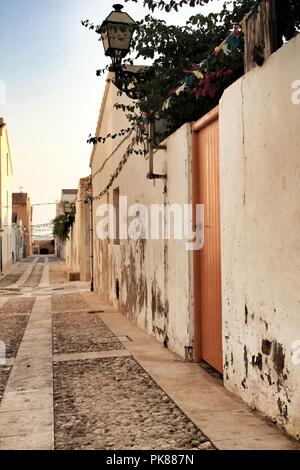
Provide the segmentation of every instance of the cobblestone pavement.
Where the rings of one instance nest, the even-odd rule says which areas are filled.
[[[63,312],[83,310],[85,309],[88,310],[89,306],[87,303],[79,293],[74,293],[70,294],[54,295],[52,298],[52,312]]]
[[[118,357],[118,350],[124,349],[123,345],[94,311],[90,309],[87,303],[80,294],[65,294],[52,296],[53,348],[54,354],[113,351],[115,357],[84,360],[66,360],[54,363],[54,402],[55,424],[55,446],[56,450],[79,449],[212,449],[212,445],[196,426],[189,420],[132,357]]]
[[[0,339],[6,344],[6,357],[9,358],[15,357],[19,348],[21,342],[29,319],[29,315],[32,310],[34,304],[35,298],[13,298],[4,303],[4,304],[0,309]]]
[[[29,316],[27,315],[15,315],[17,316],[0,317],[0,323],[1,341],[4,341],[6,348],[6,357],[9,358],[15,357],[17,353],[25,331],[28,322]]]
[[[0,280],[0,288],[4,288],[10,286],[19,280],[22,275],[25,271],[26,267],[24,264],[19,264],[14,270],[14,272],[8,274],[2,278]]]
[[[60,353],[90,352],[95,351],[102,351],[123,349],[124,347],[120,341],[114,337],[112,333],[101,319],[95,315],[92,315],[85,311],[79,312],[66,312],[53,314],[52,322],[53,324],[53,350],[55,354]]]
[[[213,449],[212,445],[199,429],[194,425],[143,369],[135,359],[126,352],[124,344],[115,336],[98,314],[88,303],[72,283],[62,284],[62,289],[74,289],[69,293],[57,293],[57,289],[53,286],[53,291],[47,291],[51,296],[52,326],[52,335],[54,359],[53,368],[53,396],[55,449]],[[40,298],[38,286],[45,266],[36,263],[29,277],[20,289],[20,297],[7,300],[0,308],[0,335],[7,348],[7,358],[15,358],[36,300]],[[0,402],[13,365],[0,366]],[[60,265],[51,262],[50,276],[53,284],[59,284],[63,279]],[[37,297],[30,297],[35,291]],[[34,287],[31,292],[28,287]]]
[[[56,450],[83,449],[178,449],[184,450],[193,449],[213,449],[212,445],[196,426],[185,416],[175,404],[156,384],[132,357],[115,357],[111,358],[82,361],[71,361],[54,364],[54,398],[55,420],[55,446]]]
[[[118,357],[118,350],[125,350],[124,346],[88,304],[79,293],[52,295],[53,352],[57,355],[64,354],[64,362],[54,362],[54,388],[55,446],[56,450],[79,449],[213,449],[212,445],[196,426],[189,420],[132,357]],[[115,357],[75,360],[66,360],[67,354],[112,351]]]
[[[36,287],[39,285],[41,278],[43,270],[43,266],[40,264],[35,266],[34,265],[32,272],[29,277],[27,281],[24,283],[23,287]]]
[[[21,277],[22,273],[18,273],[14,274],[10,274],[6,276],[0,280],[0,288],[4,288],[9,286],[13,284],[18,281],[19,278]]]
[[[17,298],[12,298],[5,303],[0,309],[0,339],[5,345],[5,355],[6,359],[11,359],[16,357],[20,345],[29,319],[29,313],[31,312],[35,299]],[[7,365],[0,365],[0,403],[8,380],[10,372],[12,367]]]
[[[250,448],[263,448],[264,441],[272,448],[295,448],[281,434],[255,417],[228,396],[220,385],[206,379],[195,364],[186,364],[132,325],[121,315],[98,297],[88,292],[87,283],[64,283],[60,264],[52,257],[49,276],[49,263],[44,263],[44,258],[32,267],[30,263],[38,261],[33,258],[28,261],[25,276],[31,272],[31,276],[19,288],[19,297],[14,296],[4,302],[0,297],[0,340],[6,343],[8,360],[6,365],[0,365],[0,449],[95,450],[212,450],[216,448],[206,435],[220,448],[220,440],[224,440],[223,448],[231,448],[228,440],[235,432],[236,442],[243,431],[239,449],[242,445],[248,430],[253,435],[248,444]],[[226,414],[225,423],[218,416]]]
[[[9,375],[11,370],[11,366],[8,366],[0,365],[0,404],[2,399],[2,398]]]
[[[4,315],[13,314],[30,314],[32,310],[35,300],[34,296],[30,298],[13,298],[7,301],[0,309],[0,317],[1,319],[1,314],[6,314]]]

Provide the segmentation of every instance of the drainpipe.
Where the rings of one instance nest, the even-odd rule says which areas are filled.
[[[90,259],[91,267],[90,265],[91,275],[91,287],[90,285],[91,292],[94,292],[94,265],[93,267],[94,254],[93,241],[94,237],[93,222],[93,183],[92,174],[91,177],[91,188],[90,209]]]
[[[200,254],[198,250],[193,250],[193,281],[194,303],[194,324],[193,359],[196,363],[200,362],[202,358],[201,331],[201,324],[200,311],[201,307],[200,302]],[[196,132],[192,132],[192,195],[193,217],[193,224],[195,232],[196,230],[196,204],[199,203],[199,183],[198,179],[199,171],[199,165],[198,142]]]

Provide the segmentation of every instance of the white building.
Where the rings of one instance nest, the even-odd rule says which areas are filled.
[[[193,124],[185,124],[164,141],[166,148],[154,152],[154,172],[168,177],[153,182],[147,178],[150,162],[141,155],[126,153],[134,137],[133,133],[94,145],[90,163],[93,183],[94,245],[93,269],[95,290],[109,301],[133,322],[181,356],[212,367],[223,374],[223,385],[296,438],[300,438],[300,320],[299,312],[300,293],[300,208],[300,141],[299,137],[300,119],[297,80],[300,76],[300,34],[269,56],[262,67],[254,68],[226,89],[218,106]],[[168,240],[152,238],[148,236],[131,239],[119,235],[124,223],[141,213],[141,203],[148,208],[151,204],[182,205],[192,203],[204,204],[204,247],[193,252],[185,251],[185,240],[172,238]],[[117,91],[109,76],[103,100],[96,133],[97,137],[113,134],[129,126],[124,115],[114,107],[115,102],[129,104],[129,98],[117,96]],[[114,207],[115,213],[106,215],[106,227],[115,218],[117,229],[112,237],[98,237],[97,227],[105,221],[100,205],[108,203]],[[132,212],[123,211],[121,205],[124,195]]]
[[[77,198],[77,189],[62,189],[61,196],[61,200],[57,203],[56,208],[56,216],[60,215],[64,213],[64,209],[63,207],[65,203],[75,203]],[[59,258],[63,260],[66,260],[66,246],[57,239],[56,240],[56,253]]]
[[[11,235],[12,227],[11,229],[12,217],[12,178],[13,174],[10,150],[8,138],[7,126],[3,118],[0,118],[0,208],[0,272],[3,273],[9,268],[12,263],[12,246]]]

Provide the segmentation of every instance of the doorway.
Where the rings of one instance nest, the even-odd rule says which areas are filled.
[[[219,170],[219,131],[218,108],[215,108],[193,125],[193,203],[204,204],[204,247],[199,251],[194,251],[194,262],[195,332],[194,357],[197,362],[202,360],[223,374],[222,339],[222,315],[221,292],[221,257],[220,234],[220,193]]]

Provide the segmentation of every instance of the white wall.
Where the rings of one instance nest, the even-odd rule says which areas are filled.
[[[256,68],[227,89],[220,103],[221,184],[223,324],[225,378],[225,385],[238,394],[253,407],[258,409],[287,429],[293,436],[300,437],[300,366],[292,363],[292,343],[300,337],[300,106],[292,103],[292,83],[300,78],[300,37],[299,35],[268,59],[262,68]]]
[[[147,178],[149,163],[142,155],[131,155],[122,171],[110,189],[108,200],[106,195],[94,202],[94,257],[95,289],[105,296],[131,320],[161,342],[165,341],[171,349],[185,357],[186,348],[192,347],[193,318],[191,296],[191,253],[185,251],[185,240],[121,240],[119,245],[111,241],[101,241],[96,238],[96,225],[98,221],[96,211],[99,204],[108,202],[113,203],[113,189],[119,187],[120,195],[128,197],[128,205],[135,203],[144,203],[150,212],[151,204],[173,203],[182,204],[190,202],[191,152],[191,131],[189,125],[185,125],[166,140],[167,151],[160,150],[154,154],[154,173],[167,173],[168,177],[167,181],[157,179],[155,184]],[[92,160],[93,188],[93,196],[98,195],[105,187],[125,152],[131,138],[124,141],[120,137],[114,140],[108,139],[105,144],[97,144]],[[104,136],[110,132],[115,133],[128,126],[123,112],[114,110],[113,105],[127,99],[118,97],[114,85],[110,82],[107,86],[98,125],[98,135]],[[120,286],[120,300],[116,299],[116,279]],[[102,170],[95,175],[109,156]]]
[[[65,246],[66,260],[67,268],[69,272],[80,273],[80,281],[86,281],[90,280],[90,258],[91,254],[90,245],[90,204],[84,203],[86,192],[85,186],[81,186],[81,181],[80,179],[76,203],[76,211],[75,220],[71,228],[69,240],[68,239]]]
[[[56,216],[60,215],[64,213],[64,211],[62,203],[64,202],[68,202],[73,203],[75,202],[77,198],[77,194],[72,193],[68,193],[62,192],[61,195],[61,201],[56,204]],[[56,255],[62,260],[66,260],[64,261],[68,262],[67,257],[67,252],[66,254],[67,249],[66,244],[62,243],[59,239],[56,238],[55,243],[56,241]]]
[[[12,242],[11,237],[12,209],[12,168],[7,128],[6,124],[4,126],[0,128],[0,197],[2,228],[0,235],[2,239],[2,256],[3,272],[6,272],[12,262]]]

